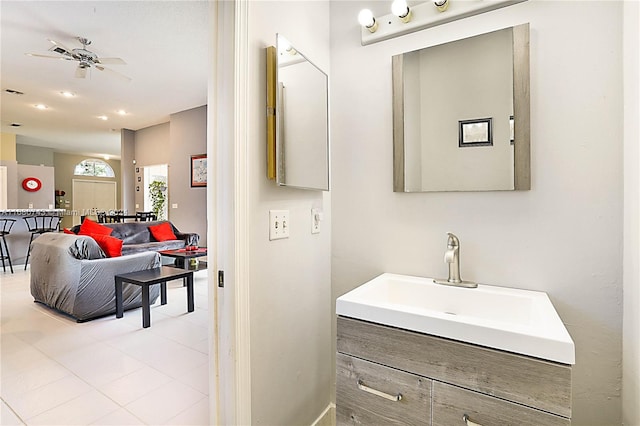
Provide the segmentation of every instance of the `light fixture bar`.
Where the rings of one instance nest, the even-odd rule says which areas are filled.
[[[367,28],[361,27],[361,42],[363,46],[439,25],[519,3],[523,2],[528,0],[450,0],[448,9],[441,13],[434,5],[433,1],[428,1],[424,3],[411,7],[411,13],[412,17],[411,21],[404,23],[396,16],[392,14],[385,15],[375,19],[379,26],[375,32],[370,32]]]

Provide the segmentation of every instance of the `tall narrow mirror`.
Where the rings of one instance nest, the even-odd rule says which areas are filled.
[[[275,92],[275,176],[278,185],[317,190],[329,190],[330,184],[329,157],[328,104],[328,76],[297,49],[284,37],[278,33],[275,54],[275,84],[271,83]]]
[[[529,136],[529,25],[525,24],[398,55],[393,57],[394,169],[394,191],[400,192],[524,190],[530,189]]]

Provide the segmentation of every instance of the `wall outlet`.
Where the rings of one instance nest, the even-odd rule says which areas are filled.
[[[316,234],[320,233],[320,225],[323,218],[323,214],[321,210],[320,209],[312,208],[311,211],[311,232],[312,234]]]
[[[140,207],[140,206],[137,202],[135,205],[136,210],[137,209],[141,208]]]
[[[29,209],[33,209],[33,203],[28,203],[28,207]]]
[[[287,238],[289,237],[289,231],[290,227],[289,218],[289,210],[269,210],[269,239],[272,240]]]
[[[178,208],[178,204],[176,203],[172,203],[171,207],[174,209]]]

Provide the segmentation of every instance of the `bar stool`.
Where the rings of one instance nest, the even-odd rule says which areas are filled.
[[[60,216],[48,215],[39,215],[37,216],[31,216],[23,217],[26,223],[28,230],[31,234],[25,264],[25,271],[27,268],[31,248],[31,244],[35,236],[48,232],[58,232],[60,223],[62,218]]]
[[[2,260],[3,268],[4,272],[6,272],[5,258],[7,259],[9,264],[11,273],[14,273],[13,269],[10,255],[8,247],[5,236],[9,234],[16,220],[14,219],[0,218],[0,235],[1,239],[0,244],[0,256]]]

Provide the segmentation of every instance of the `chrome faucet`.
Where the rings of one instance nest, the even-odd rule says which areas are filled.
[[[434,279],[434,283],[470,288],[477,288],[477,283],[462,280],[460,276],[460,243],[458,237],[449,231],[448,236],[447,245],[447,249],[444,256],[444,260],[448,265],[449,275],[447,280],[441,279]]]

